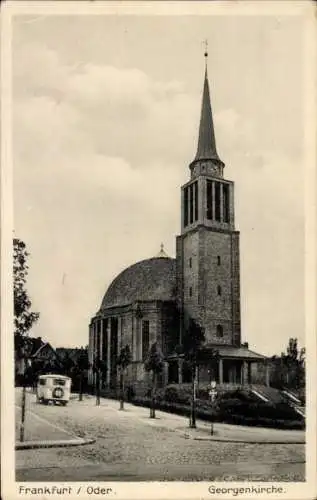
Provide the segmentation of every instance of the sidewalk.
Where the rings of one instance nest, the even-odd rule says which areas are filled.
[[[156,410],[156,419],[149,419],[149,409],[142,407],[133,405],[125,402],[123,411],[119,411],[119,401],[110,399],[101,398],[100,402],[102,406],[118,413],[118,418],[137,418],[147,425],[151,425],[169,431],[181,433],[186,439],[234,442],[269,444],[305,444],[305,431],[297,430],[284,430],[256,427],[251,427],[227,424],[217,423],[213,424],[214,432],[211,436],[211,423],[199,419],[196,421],[197,429],[190,429],[188,425],[188,418],[174,414]],[[84,405],[91,406],[90,415],[94,406],[96,409],[94,396],[85,396],[85,400],[77,404]]]
[[[46,448],[68,446],[76,446],[84,444],[89,444],[96,441],[93,439],[83,439],[70,433],[69,432],[41,417],[28,409],[26,415],[24,437],[24,441],[21,443],[20,438],[21,407],[16,406],[16,418],[15,435],[16,443],[15,448],[16,450],[36,448]]]

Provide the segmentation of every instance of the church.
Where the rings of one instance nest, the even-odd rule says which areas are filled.
[[[109,286],[102,300],[100,308],[91,320],[89,327],[89,359],[92,366],[97,357],[105,362],[106,372],[103,384],[105,388],[116,388],[118,381],[117,358],[122,346],[129,345],[132,355],[132,361],[127,370],[128,383],[136,387],[145,383],[148,376],[144,369],[144,361],[152,344],[157,341],[164,356],[164,369],[160,384],[190,382],[191,374],[182,357],[174,351],[182,341],[182,335],[189,318],[194,319],[205,331],[205,349],[216,349],[218,353],[218,366],[213,376],[218,384],[251,384],[255,374],[262,373],[264,379],[259,382],[269,384],[269,375],[266,357],[249,349],[248,344],[241,341],[240,300],[240,268],[239,233],[235,228],[234,183],[224,177],[225,165],[217,153],[207,69],[207,53],[204,54],[206,62],[197,150],[195,157],[189,165],[189,180],[181,189],[181,232],[176,238],[176,258],[170,258],[165,252],[163,246],[157,255],[133,264],[118,275]],[[211,382],[207,366],[200,367],[198,376],[199,382]],[[93,372],[91,368],[88,381],[93,385]]]

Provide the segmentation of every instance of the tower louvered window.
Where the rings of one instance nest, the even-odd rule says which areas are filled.
[[[183,206],[184,214],[184,225],[185,227],[190,224],[192,224],[198,220],[198,199],[199,197],[198,184],[199,183],[195,182],[184,188],[184,208]]]
[[[184,191],[184,226],[186,227],[188,224],[188,188],[185,188]]]
[[[230,222],[229,221],[229,187],[227,184],[223,184],[222,189],[223,187],[223,221],[226,223]]]
[[[213,182],[208,180],[207,181],[207,187],[206,185],[207,193],[207,219],[212,220],[213,218]]]
[[[198,219],[198,184],[196,181],[193,185],[194,203],[194,221],[197,221]]]
[[[221,186],[219,182],[215,183],[215,220],[219,222],[221,221],[221,215],[220,202],[221,204],[220,195],[220,190]]]

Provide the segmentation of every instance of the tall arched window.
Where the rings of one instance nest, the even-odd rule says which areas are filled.
[[[217,337],[223,337],[223,326],[218,324],[216,328],[217,333]]]
[[[143,320],[142,323],[142,359],[144,359],[147,357],[149,349],[149,341],[150,327],[149,320]]]
[[[218,296],[221,296],[222,294],[222,290],[220,285],[218,285],[217,288],[217,292]]]

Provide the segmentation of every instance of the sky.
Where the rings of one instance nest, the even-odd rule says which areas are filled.
[[[195,16],[49,15],[16,16],[13,21],[12,55],[14,220],[15,236],[24,240],[30,253],[28,286],[34,310],[40,312],[40,320],[30,334],[48,340],[54,347],[80,346],[88,344],[88,326],[113,278],[127,266],[158,253],[162,241],[168,255],[175,257],[175,237],[180,231],[180,186],[189,179],[189,163],[193,160],[196,150],[204,71],[203,40],[208,39],[209,54],[208,69],[218,154],[225,163],[224,177],[235,182],[235,226],[240,232],[242,341],[249,341],[250,348],[267,355],[285,351],[289,337],[297,337],[301,346],[305,345],[304,330],[304,197],[303,47],[304,21],[295,16]]]

